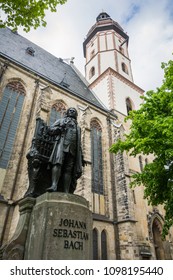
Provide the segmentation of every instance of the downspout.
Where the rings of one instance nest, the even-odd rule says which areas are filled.
[[[9,200],[13,200],[13,196],[14,194],[17,181],[18,174],[20,167],[21,160],[23,155],[25,143],[27,137],[28,129],[32,116],[32,114],[34,106],[36,100],[36,96],[37,90],[39,86],[39,81],[37,80],[35,80],[36,85],[35,86],[34,94],[31,105],[31,108],[26,125],[26,127],[22,144],[20,155],[18,162],[17,167],[15,174],[15,177],[13,182],[11,194]],[[7,213],[5,219],[3,228],[0,243],[0,247],[3,243],[5,234],[7,227],[7,223],[9,216],[11,208],[11,207],[15,205],[15,202],[11,203],[13,204],[8,205]]]
[[[116,259],[119,260],[121,259],[120,249],[119,232],[117,221],[118,220],[117,209],[116,189],[115,179],[114,158],[114,156],[111,152],[110,154],[110,163],[111,177],[112,191],[112,195],[113,213],[113,221],[115,237],[115,247]],[[112,136],[111,121],[109,115],[107,118],[108,130],[109,148],[113,144],[112,140]]]

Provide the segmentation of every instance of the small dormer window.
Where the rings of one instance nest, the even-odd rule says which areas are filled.
[[[26,50],[26,53],[32,56],[34,56],[35,51],[32,47],[28,47]]]
[[[70,86],[67,82],[66,73],[65,71],[64,76],[61,82],[60,81],[60,85],[66,88],[69,88]]]
[[[71,86],[69,84],[63,81],[62,82],[61,80],[60,85],[66,88],[69,88]]]

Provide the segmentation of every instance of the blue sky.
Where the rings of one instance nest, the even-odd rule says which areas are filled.
[[[145,90],[154,89],[162,84],[163,72],[160,67],[163,60],[165,62],[172,58],[173,47],[173,0],[86,0],[68,0],[66,4],[58,7],[57,13],[52,13],[48,12],[46,17],[47,23],[47,28],[42,27],[36,30],[32,30],[28,33],[23,32],[20,27],[19,33],[48,51],[58,57],[65,58],[75,57],[74,61],[77,68],[84,74],[84,67],[85,61],[83,55],[83,42],[89,29],[96,22],[96,18],[100,12],[104,11],[108,13],[112,19],[118,22],[129,36],[129,53],[132,63],[132,69],[135,83]]]
[[[129,14],[126,18],[125,16],[125,20],[126,24],[135,17],[136,14],[140,13],[140,5],[138,5],[134,3],[132,3],[130,9],[129,10]]]

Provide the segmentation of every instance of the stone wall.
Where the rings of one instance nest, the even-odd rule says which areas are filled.
[[[108,259],[114,259],[118,258],[127,259],[142,259],[140,252],[143,245],[150,249],[153,259],[155,258],[154,245],[149,236],[152,224],[148,222],[147,218],[149,213],[153,211],[153,207],[149,206],[143,198],[143,188],[137,188],[132,191],[129,187],[132,173],[140,171],[138,158],[132,158],[125,154],[121,154],[113,155],[109,153],[109,146],[123,136],[124,131],[129,131],[130,123],[122,124],[124,119],[123,115],[116,112],[118,120],[114,114],[109,114],[104,111],[69,93],[66,89],[59,88],[11,63],[8,63],[8,67],[2,72],[0,86],[0,98],[5,87],[8,82],[17,80],[21,82],[25,89],[26,93],[21,115],[10,160],[6,170],[0,170],[1,181],[0,182],[0,232],[1,244],[10,239],[15,230],[19,216],[17,201],[22,198],[28,187],[27,161],[26,155],[30,147],[35,127],[35,121],[38,116],[48,122],[49,120],[51,107],[58,101],[62,101],[67,108],[72,106],[76,108],[78,112],[78,121],[82,131],[82,146],[84,157],[87,163],[84,168],[82,177],[78,181],[77,188],[75,193],[84,197],[88,200],[90,209],[97,217],[93,216],[94,222],[94,226],[100,232],[105,228],[108,238]],[[91,159],[91,155],[90,124],[92,120],[97,120],[102,128],[103,166],[104,174],[103,173],[104,195],[100,195],[92,193],[91,188],[91,172],[92,168]],[[168,240],[171,245],[173,241],[173,230],[171,229]],[[157,208],[159,215],[164,216],[164,211],[162,207]],[[0,65],[5,65],[3,59]],[[99,252],[99,258],[101,258],[100,251]]]

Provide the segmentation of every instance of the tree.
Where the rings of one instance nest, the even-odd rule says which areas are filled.
[[[149,204],[156,206],[160,204],[164,205],[165,213],[165,221],[163,229],[163,237],[167,234],[170,227],[173,223],[173,61],[171,60],[167,63],[162,63],[162,67],[164,70],[164,78],[162,86],[154,91],[148,91],[143,98],[143,102],[138,110],[131,111],[125,121],[131,120],[131,125],[129,134],[125,134],[124,140],[119,140],[111,146],[110,151],[114,153],[126,151],[132,156],[136,156],[141,153],[145,155],[153,154],[154,158],[153,162],[146,165],[141,173],[137,173],[133,175],[133,182],[131,183],[131,187],[142,185],[144,185],[144,198],[148,199]]]
[[[16,31],[19,26],[24,26],[24,31],[28,32],[32,26],[35,29],[41,25],[46,26],[45,16],[45,12],[46,10],[50,10],[52,12],[56,12],[57,10],[56,8],[58,4],[63,4],[68,0],[0,0],[0,10],[2,10],[6,17],[5,21],[3,21],[0,17],[0,27],[9,27]]]

